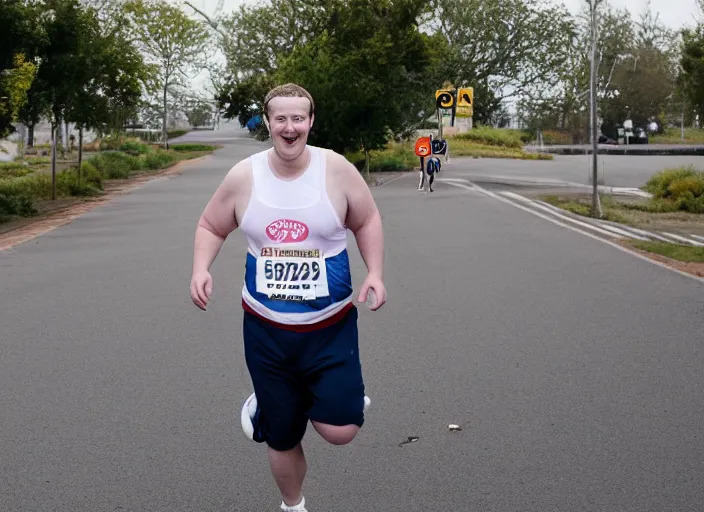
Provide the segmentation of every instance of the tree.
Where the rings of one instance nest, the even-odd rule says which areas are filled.
[[[403,130],[409,112],[417,118],[427,104],[427,98],[432,98],[433,88],[425,78],[425,73],[432,68],[428,39],[418,31],[417,21],[427,3],[422,0],[351,0],[343,7],[337,8],[326,31],[314,40],[293,50],[290,56],[284,59],[277,72],[277,82],[294,81],[309,90],[316,102],[315,123],[310,137],[312,142],[342,152],[352,149],[361,149],[365,155],[365,169],[369,169],[369,151],[383,147],[390,136]]]
[[[168,147],[167,125],[168,117],[168,96],[170,89],[183,84],[189,73],[195,70],[200,71],[199,66],[204,58],[203,52],[208,38],[208,33],[203,23],[192,20],[179,8],[163,0],[132,0],[125,5],[137,36],[136,39],[141,49],[147,57],[148,62],[156,66],[157,72],[154,78],[154,87],[160,91],[163,108],[162,132],[164,147]]]
[[[36,66],[34,62],[34,51],[42,36],[41,32],[37,28],[39,11],[33,2],[18,0],[4,0],[0,5],[0,58],[0,137],[4,137],[15,130],[11,123],[17,120],[21,110],[27,103],[28,99],[27,95],[36,74]]]
[[[235,12],[214,21],[198,10],[217,31],[219,45],[226,59],[222,81],[216,95],[220,109],[224,109],[223,117],[227,119],[237,118],[243,127],[251,117],[261,113],[263,99],[266,93],[275,83],[275,74],[282,60],[290,56],[293,51],[315,40],[328,29],[332,19],[344,4],[341,0],[272,0],[256,5],[241,5]]]
[[[682,31],[682,39],[681,73],[678,78],[678,82],[683,92],[701,119],[704,119],[704,25],[701,24],[694,29],[686,29]]]
[[[212,108],[207,102],[197,102],[186,109],[186,115],[190,125],[194,128],[206,125],[212,121]]]
[[[567,58],[564,50],[571,45],[575,30],[573,19],[564,6],[545,5],[538,0],[431,0],[432,14],[426,22],[427,28],[440,34],[446,39],[449,49],[445,59],[445,79],[458,86],[466,85],[475,87],[475,117],[479,121],[487,121],[505,99],[527,95],[537,95],[558,86]]]
[[[0,76],[0,137],[4,137],[9,133],[10,123],[17,119],[21,108],[27,103],[27,93],[30,88],[35,76],[36,70],[36,66],[32,63],[26,61],[23,54],[16,54],[14,62],[14,68],[3,70]]]

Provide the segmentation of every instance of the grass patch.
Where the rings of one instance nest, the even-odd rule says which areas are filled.
[[[652,144],[704,144],[704,129],[685,128],[684,139],[682,139],[680,128],[666,128],[663,134],[654,135],[649,138],[649,142]]]
[[[189,130],[170,130],[168,131],[167,132],[167,138],[170,139],[174,138],[179,137],[188,133],[189,133]]]
[[[44,165],[52,163],[51,162],[51,158],[49,157],[31,156],[27,156],[26,155],[25,160],[29,165],[34,166]]]
[[[507,129],[500,129],[488,127],[478,127],[464,133],[458,134],[452,137],[448,137],[448,142],[465,141],[484,146],[496,146],[504,148],[521,149],[524,144],[525,132],[519,130]],[[450,145],[452,151],[452,143]]]
[[[19,162],[0,162],[0,179],[14,178],[24,176],[33,172],[30,167]]]
[[[644,251],[661,255],[678,261],[691,263],[693,262],[704,263],[704,247],[697,247],[661,242],[655,242],[635,241],[631,243],[635,247]]]
[[[541,198],[544,202],[578,215],[586,217],[591,217],[591,199],[586,197],[572,198],[551,195]],[[603,216],[602,219],[623,224],[630,225],[634,224],[633,220],[623,213],[625,206],[609,197],[600,196]]]
[[[390,143],[384,150],[374,150],[370,152],[370,172],[395,172],[411,170],[420,166],[420,160],[414,153],[413,147],[408,143],[403,144],[397,143]],[[351,162],[361,171],[363,170],[365,163],[364,153],[360,151],[347,153],[345,156]]]
[[[181,152],[192,152],[213,151],[217,149],[217,146],[203,144],[193,143],[180,143],[178,144],[170,144],[169,149],[174,151]]]
[[[480,158],[500,158],[526,160],[554,160],[553,154],[527,152],[520,148],[505,147],[490,145],[479,144],[467,140],[459,139],[455,137],[447,139],[451,157],[456,156],[468,156]]]
[[[447,138],[451,158],[459,156],[468,156],[480,158],[500,158],[530,160],[551,160],[555,157],[551,154],[539,153],[532,153],[523,151],[521,142],[517,147],[509,147],[498,145],[501,135],[495,139],[496,144],[481,144],[467,138],[464,133],[460,135]],[[385,149],[370,151],[370,172],[401,172],[420,168],[420,159],[414,154],[414,147],[415,141],[402,143],[389,143]],[[346,158],[351,162],[361,171],[364,167],[364,153],[359,151],[345,153]],[[506,132],[510,130],[486,129],[481,128],[473,131],[484,130],[484,135],[494,132]],[[514,134],[506,137],[517,136],[522,133],[517,130],[511,130]]]

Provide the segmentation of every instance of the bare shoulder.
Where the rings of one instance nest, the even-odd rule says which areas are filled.
[[[326,164],[328,179],[327,191],[340,217],[345,219],[345,224],[353,231],[358,230],[377,209],[368,185],[357,168],[342,155],[330,150],[326,150]]]
[[[349,160],[342,155],[332,150],[325,149],[326,159],[326,167],[329,173],[334,180],[338,184],[349,186],[362,185],[366,187],[366,183],[357,169]]]
[[[229,188],[232,187],[238,190],[251,184],[252,180],[252,166],[251,159],[247,158],[236,163],[230,170],[223,181],[223,185]]]

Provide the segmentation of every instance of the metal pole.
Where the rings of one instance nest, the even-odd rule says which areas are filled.
[[[598,190],[598,148],[597,125],[596,96],[596,59],[597,37],[597,20],[596,9],[601,0],[589,0],[591,15],[591,55],[590,78],[590,120],[592,151],[592,180],[593,184],[592,207],[592,216],[599,218],[602,216],[602,212]]]

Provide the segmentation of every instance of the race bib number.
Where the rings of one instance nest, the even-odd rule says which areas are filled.
[[[324,258],[319,250],[284,249],[264,247],[257,261],[256,284],[257,292],[265,294],[271,299],[279,300],[302,301],[312,300],[329,295],[326,268]]]

